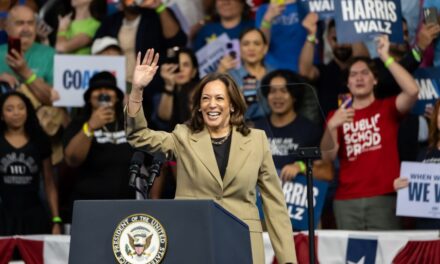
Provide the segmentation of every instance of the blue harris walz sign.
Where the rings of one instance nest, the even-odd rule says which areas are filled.
[[[440,68],[418,68],[413,74],[414,77],[419,87],[419,91],[418,100],[413,108],[412,113],[419,115],[423,115],[425,111],[426,106],[430,104],[434,105],[436,100],[439,98],[440,92]]]
[[[334,2],[335,8],[335,19],[338,42],[341,43],[353,43],[370,40],[375,36],[385,34],[389,35],[390,42],[397,43],[403,43],[403,34],[401,8],[400,0],[342,0]]]
[[[294,230],[308,230],[307,195],[307,188],[306,177],[303,175],[298,175],[291,181],[283,183],[283,192],[285,197],[288,213]],[[328,182],[317,180],[313,180],[314,212],[314,226],[316,227],[319,221],[322,211],[328,186]],[[261,219],[264,219],[260,194],[258,192],[257,199],[257,206],[259,210]]]
[[[302,17],[304,17],[310,12],[314,12],[318,14],[319,18],[319,20],[324,20],[329,19],[334,17],[334,1],[332,0],[301,0],[298,2],[299,6],[299,11],[302,15]]]

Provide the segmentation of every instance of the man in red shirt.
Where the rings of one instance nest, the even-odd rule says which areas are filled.
[[[400,118],[411,109],[417,99],[418,93],[418,86],[411,75],[389,55],[389,41],[387,36],[379,36],[377,40],[377,50],[380,58],[393,76],[401,88],[401,92],[396,96],[385,99],[375,99],[374,88],[378,83],[372,61],[368,58],[354,58],[349,67],[347,84],[353,99],[347,99],[336,111],[329,113],[327,127],[321,142],[322,158],[330,161],[339,158],[340,164],[339,184],[335,195],[334,208],[337,227],[341,229],[360,230],[382,230],[399,229],[399,221],[395,214],[395,193],[393,187],[393,179],[399,176],[399,161],[397,143],[397,134]]]

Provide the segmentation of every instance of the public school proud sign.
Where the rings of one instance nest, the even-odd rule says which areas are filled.
[[[334,1],[335,11],[335,19],[338,43],[353,43],[371,40],[378,35],[385,34],[389,35],[390,42],[399,43],[403,43],[403,35],[401,9],[401,5],[400,0],[342,0],[338,1]]]

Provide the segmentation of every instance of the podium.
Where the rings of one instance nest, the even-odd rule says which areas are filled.
[[[210,200],[89,200],[87,201],[76,201],[74,206],[69,259],[69,264],[106,263],[118,263],[113,248],[113,238],[118,226],[121,226],[121,221],[137,214],[145,214],[150,216],[161,224],[167,237],[166,250],[161,263],[190,263],[194,264],[246,263],[252,264],[252,256],[248,226],[239,219],[231,214],[216,203]],[[126,263],[148,263],[135,261]]]

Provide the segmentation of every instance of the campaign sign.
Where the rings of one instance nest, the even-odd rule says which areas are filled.
[[[125,93],[126,89],[125,66],[125,56],[90,56],[68,55],[55,55],[54,62],[54,89],[60,94],[60,99],[54,102],[54,106],[75,107],[82,107],[84,104],[83,94],[87,90],[88,86],[89,80],[95,73],[103,71],[109,71],[116,77],[118,87]]]
[[[400,0],[342,0],[334,2],[335,12],[335,19],[338,43],[353,43],[372,40],[375,36],[385,34],[389,35],[390,42],[399,43],[403,43],[403,34],[401,8]]]
[[[419,87],[419,91],[418,100],[412,110],[413,113],[417,115],[422,115],[425,113],[425,109],[428,104],[434,106],[436,101],[439,97],[440,91],[440,68],[418,68],[413,75],[415,80]]]
[[[319,18],[319,20],[325,20],[330,19],[334,17],[334,0],[300,0],[298,3],[299,13],[301,13],[301,17],[305,17],[309,12],[313,12],[318,14]]]
[[[308,230],[307,195],[307,184],[305,175],[297,175],[292,181],[284,182],[282,187],[286,202],[288,213],[294,230]],[[322,211],[328,186],[326,181],[317,180],[313,179],[314,213],[314,226],[316,227],[319,221]],[[262,208],[262,202],[260,193],[257,194],[257,206],[259,210],[261,219],[264,219],[264,214]]]
[[[207,74],[216,71],[221,59],[229,52],[234,50],[236,45],[233,44],[227,34],[223,33],[214,40],[210,42],[204,46],[196,52],[196,56],[199,63],[199,74],[201,78]],[[240,60],[238,55],[236,59]]]
[[[398,190],[397,195],[397,202],[396,215],[440,219],[440,164],[432,163],[408,162],[402,162],[401,167],[400,177],[409,179],[409,186]]]

